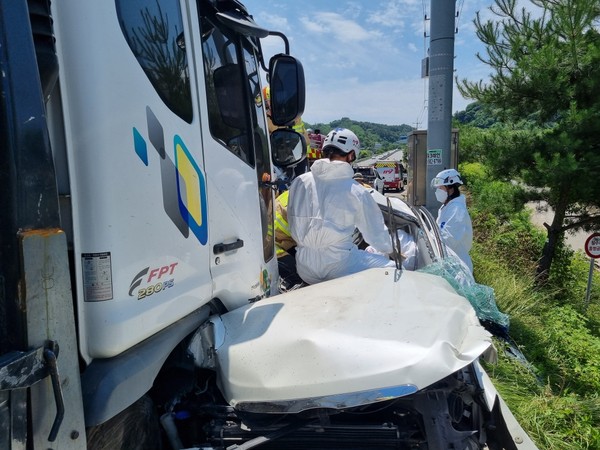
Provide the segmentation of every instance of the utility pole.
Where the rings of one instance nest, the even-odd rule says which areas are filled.
[[[431,0],[430,5],[431,16],[430,29],[429,69],[428,108],[427,155],[427,184],[440,171],[446,168],[450,168],[451,153],[452,107],[454,47],[455,39],[455,0]],[[436,216],[438,206],[434,191],[428,184],[426,190],[426,208]]]

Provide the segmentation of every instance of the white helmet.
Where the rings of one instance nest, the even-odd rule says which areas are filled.
[[[441,186],[450,186],[456,184],[462,185],[463,182],[458,171],[454,169],[445,169],[440,172],[432,179],[431,184],[432,188],[437,188]]]
[[[328,146],[335,147],[345,154],[347,154],[354,150],[357,156],[360,150],[360,143],[358,137],[350,130],[343,128],[337,128],[328,133],[323,143],[322,151],[326,154],[328,153],[327,148]]]

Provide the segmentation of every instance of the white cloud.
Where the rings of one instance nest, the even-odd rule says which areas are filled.
[[[261,27],[273,30],[284,32],[288,32],[290,29],[290,23],[287,17],[280,15],[272,13],[268,13],[265,11],[258,11],[253,14],[254,21]]]
[[[313,21],[311,18],[304,16],[299,19],[301,23],[308,32],[322,34],[324,30],[323,29],[323,25]]]
[[[393,0],[387,2],[383,7],[379,8],[368,16],[368,22],[388,27],[399,27],[404,28],[405,25],[404,20],[406,16],[404,6],[399,0]]]
[[[281,30],[285,31],[289,30],[289,22],[287,18],[286,17],[270,15],[264,15],[269,19],[266,19],[266,21],[269,25],[271,29],[277,30]]]
[[[360,17],[363,11],[362,5],[357,1],[349,1],[346,6],[345,9],[345,15],[346,15],[356,20]]]
[[[332,12],[318,12],[308,16],[304,16],[300,18],[301,23],[308,32],[330,35],[338,41],[344,43],[358,41],[362,41],[379,37],[381,35],[377,32],[368,31],[355,21],[346,18],[340,14]]]

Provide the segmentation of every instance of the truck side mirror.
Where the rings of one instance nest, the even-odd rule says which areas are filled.
[[[299,163],[306,157],[306,142],[304,136],[290,129],[277,129],[272,132],[270,137],[273,161],[274,165],[283,168]]]
[[[292,125],[295,119],[303,114],[305,105],[305,84],[304,73],[302,65],[297,59],[289,55],[283,54],[279,54],[272,57],[269,64],[270,97],[271,115],[271,119],[274,125],[279,126],[285,126]]]

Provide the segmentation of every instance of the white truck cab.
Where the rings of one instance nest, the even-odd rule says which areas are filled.
[[[305,158],[306,142],[290,126],[304,108],[303,66],[291,56],[286,36],[260,27],[237,0],[0,0],[0,205],[0,449],[155,449],[329,448],[332,442],[343,448],[409,448],[426,450],[504,448],[535,449],[498,397],[477,360],[492,343],[470,304],[439,276],[394,268],[376,269],[318,285],[281,293],[273,240],[274,192],[273,166],[292,166]],[[393,230],[401,229],[414,239],[419,252],[415,269],[445,257],[433,222],[400,201],[393,203],[373,190]],[[271,34],[281,37],[285,50],[266,61],[259,40]],[[271,121],[282,128],[269,135],[261,82],[265,73],[270,83]]]
[[[65,186],[66,207],[70,209],[77,295],[81,301],[78,308],[80,351],[85,361],[116,356],[217,297],[228,310],[271,294],[277,275],[270,225],[273,221],[273,191],[268,184],[272,171],[265,114],[260,85],[260,66],[257,39],[232,30],[225,18],[230,13],[218,11],[210,2],[148,1],[135,2],[120,0],[113,2],[55,2],[53,14],[58,50],[60,96],[49,96],[50,119],[59,124],[54,131],[64,130],[64,146],[53,149],[55,156],[68,166],[68,179],[58,181]]]

